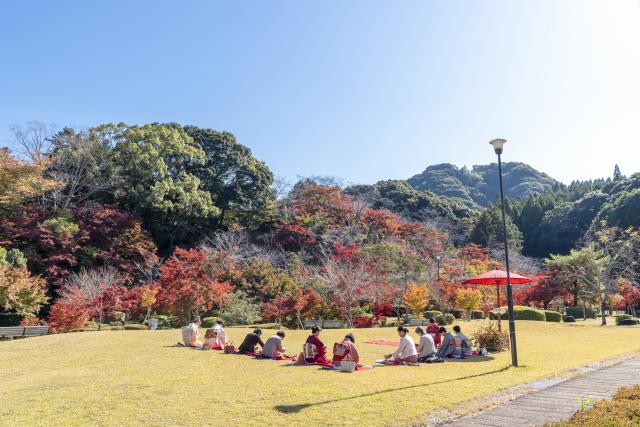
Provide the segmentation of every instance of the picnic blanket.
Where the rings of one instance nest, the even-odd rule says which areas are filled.
[[[379,359],[375,359],[375,363],[382,365],[391,366],[421,366],[417,363],[410,363],[400,362],[393,360]]]
[[[245,353],[249,356],[253,356],[256,359],[265,360],[269,360],[288,361],[292,361],[296,359],[294,356],[284,356],[268,357],[258,352],[252,352],[248,353]]]
[[[384,339],[375,339],[377,340],[366,341],[365,343],[369,344],[384,345],[394,346],[398,346],[400,342],[398,341],[392,341]]]
[[[359,371],[371,369],[375,368],[373,366],[361,365],[357,364],[359,365],[356,365],[356,372]],[[340,367],[336,367],[331,364],[331,365],[324,366],[321,368],[327,370],[340,371]]]

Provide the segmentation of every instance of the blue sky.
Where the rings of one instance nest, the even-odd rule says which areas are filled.
[[[231,131],[279,176],[335,175],[353,183],[372,183],[380,179],[407,178],[433,163],[480,164],[495,160],[488,141],[496,137],[507,138],[504,160],[525,162],[563,181],[609,176],[617,162],[625,175],[640,171],[640,1],[543,0],[539,1],[235,1],[231,2],[197,1],[5,1],[0,3],[0,144],[10,143],[9,126],[33,119],[62,126],[86,127],[106,122],[177,122]]]

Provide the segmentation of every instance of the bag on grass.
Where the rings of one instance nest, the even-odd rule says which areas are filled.
[[[227,354],[234,354],[236,351],[236,349],[233,343],[229,343],[224,346],[224,353]]]

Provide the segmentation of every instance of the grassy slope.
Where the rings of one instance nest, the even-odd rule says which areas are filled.
[[[556,374],[569,368],[640,349],[640,327],[597,327],[594,321],[572,325],[517,321],[521,368],[508,368],[510,359],[508,352],[497,354],[490,360],[480,362],[475,359],[414,367],[382,367],[353,374],[323,371],[313,367],[285,366],[285,362],[255,360],[246,356],[225,355],[217,352],[168,347],[179,339],[179,331],[107,331],[57,335],[0,343],[0,425],[113,425],[134,424],[157,425],[250,425],[283,423],[287,425],[384,425],[407,422],[434,410],[536,378]],[[392,347],[364,344],[366,340],[377,338],[395,339],[395,330],[386,328],[357,330],[358,347],[366,363],[377,358]],[[303,331],[289,331],[285,343],[289,348],[300,349],[307,333]],[[341,330],[326,330],[322,336],[326,343],[332,343],[345,333]],[[229,335],[237,344],[247,330],[229,328]],[[463,324],[464,331],[470,332],[478,322]]]

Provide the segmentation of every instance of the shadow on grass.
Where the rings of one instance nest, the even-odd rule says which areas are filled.
[[[369,397],[387,393],[389,393],[428,386],[430,386],[458,381],[485,376],[502,372],[509,370],[512,367],[509,365],[502,368],[484,373],[455,378],[450,380],[446,380],[409,386],[393,388],[343,398],[333,399],[312,403],[305,403],[289,405],[276,405],[274,409],[282,413],[295,413],[313,406],[323,405],[343,401],[351,400],[365,397]]]

